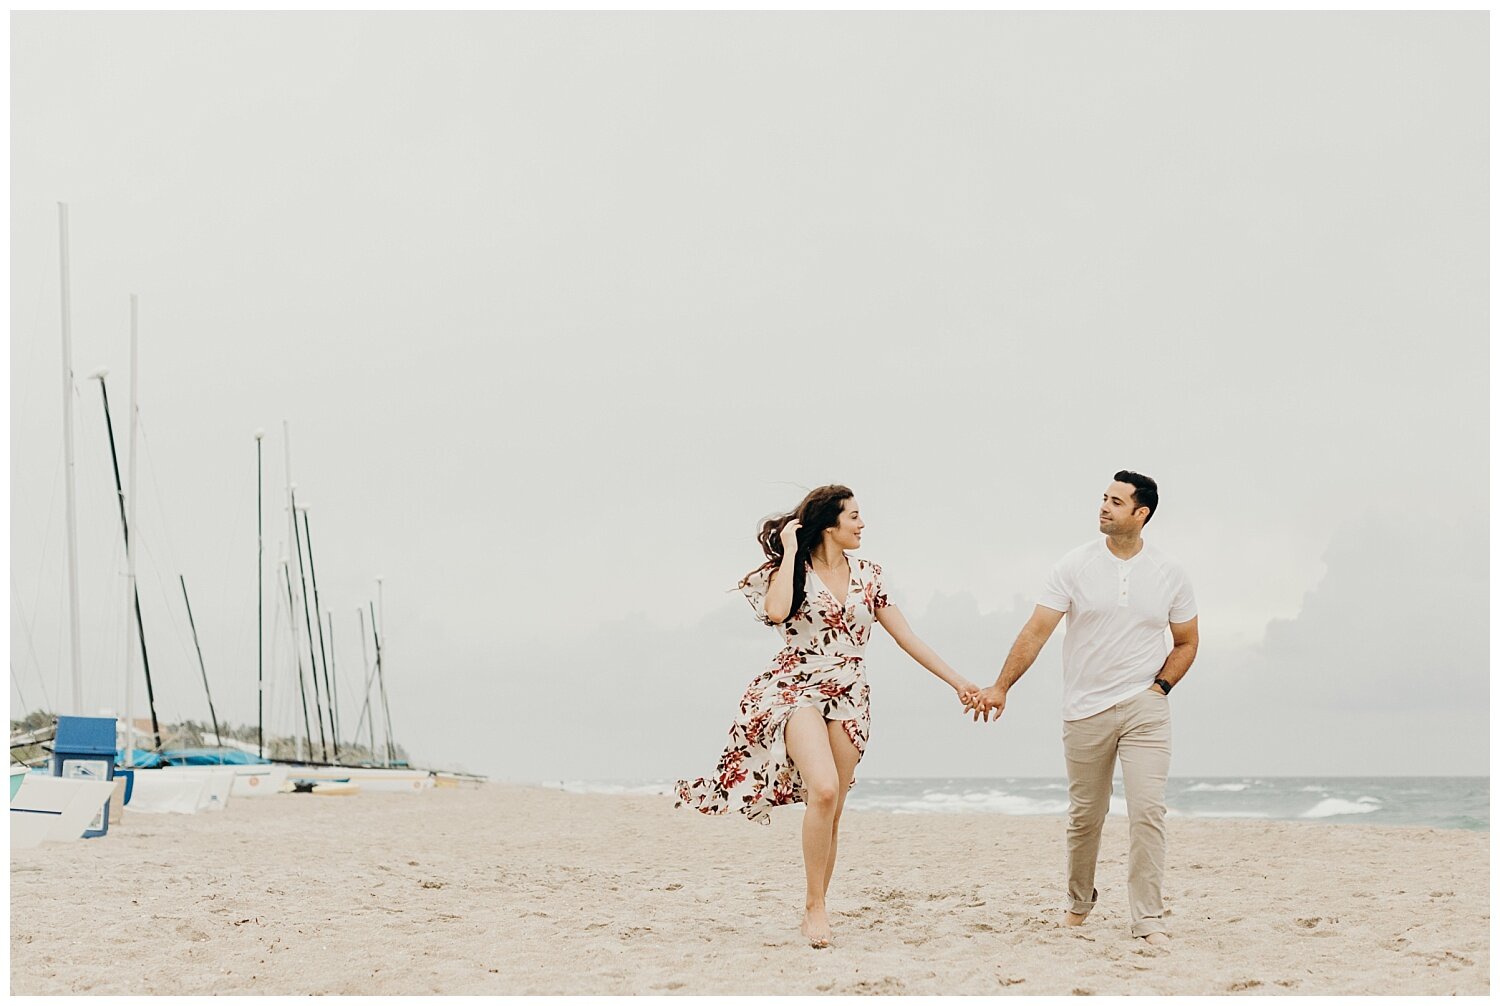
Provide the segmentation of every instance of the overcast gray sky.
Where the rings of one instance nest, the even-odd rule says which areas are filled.
[[[207,718],[177,579],[185,574],[221,718],[255,719],[255,440],[265,428],[268,671],[275,730],[293,729],[291,647],[275,559],[286,552],[284,419],[300,501],[310,503],[321,601],[333,614],[341,695],[359,692],[359,608],[384,575],[391,719],[414,759],[521,780],[678,777],[711,769],[741,691],[778,645],[729,588],[758,561],[756,522],[826,481],[852,485],[869,525],[862,554],[884,564],[917,631],[973,680],[991,681],[1051,562],[1096,533],[1094,503],[1117,467],[1155,475],[1163,501],[1147,537],[1185,564],[1198,589],[1203,647],[1174,702],[1177,774],[1479,774],[1488,770],[1488,28],[1485,14],[736,14],[15,14],[12,23],[11,705],[67,707],[57,202],[70,204],[80,565],[87,706],[119,706],[125,662],[125,568],[95,367],[107,366],[117,438],[127,431],[129,294],[140,296],[140,584],[161,716]],[[952,693],[881,638],[871,646],[874,726],[865,775],[1061,775],[1058,639],[1017,689],[1000,726],[960,722]]]

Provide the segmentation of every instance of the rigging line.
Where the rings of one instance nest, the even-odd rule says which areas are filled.
[[[20,686],[20,682],[15,670],[14,662],[12,660],[11,665],[11,677],[19,702],[19,709],[23,711],[23,717],[30,712],[22,691]]]
[[[142,540],[138,542],[140,549],[140,557],[151,560],[148,564],[154,574],[164,602],[163,608],[169,621],[178,634],[180,643],[183,647],[183,654],[187,654],[187,640],[182,634],[178,616],[162,577],[161,564],[155,561],[155,556],[148,543]],[[137,581],[137,590],[139,587],[140,575],[138,570]]]
[[[68,633],[69,628],[67,616],[57,619],[54,667],[54,673],[59,681],[60,687],[65,662],[64,653],[64,639]],[[58,610],[67,612],[69,603],[67,593],[67,587],[65,580],[58,583]],[[46,687],[45,676],[40,670],[38,676],[43,688],[44,698],[48,698],[49,706],[51,704]]]
[[[33,594],[33,620],[39,610],[43,573],[47,567],[46,562],[51,539],[51,531],[56,515],[56,497],[66,454],[65,448],[59,448],[47,508],[48,517],[42,540],[43,545],[36,578],[36,585]]]
[[[249,674],[254,668],[256,620],[254,607],[237,602],[239,595],[232,572],[243,557],[240,545],[236,545],[233,535],[223,534],[219,536],[221,543],[221,571],[219,581],[217,608],[223,638],[231,644],[228,652],[220,656],[221,670],[218,676],[224,692],[223,699],[226,709],[232,707],[238,708],[235,698],[243,695],[238,684],[251,679]],[[252,708],[257,693],[251,690]]]
[[[31,645],[34,667],[46,701],[51,713],[51,702],[39,658],[36,653],[33,635],[40,608],[40,597],[51,541],[51,532],[56,516],[56,498],[66,455],[66,447],[59,447],[46,510],[48,516],[42,539],[42,552],[37,569],[33,599],[32,614],[28,622],[22,607],[21,612],[23,620],[27,622],[26,627]],[[12,569],[12,595],[17,595],[14,570]],[[66,611],[66,601],[62,607]]]
[[[280,633],[279,605],[273,605],[272,620],[268,641],[267,653],[268,657],[265,681],[265,695],[273,701],[268,703],[265,723],[267,740],[274,739],[276,726],[280,719],[280,709],[275,700],[281,699],[281,691],[277,684],[277,673],[278,665],[277,658]]]
[[[157,511],[163,522],[163,527],[172,526],[155,471],[153,457],[143,417],[137,408],[137,427],[143,447],[143,465],[150,479],[157,503]],[[181,569],[172,552],[172,543],[168,539],[165,543],[169,563],[172,569]]]
[[[149,563],[161,593],[164,611],[168,620],[176,635],[181,657],[187,663],[191,658],[188,648],[188,640],[183,630],[182,624],[172,603],[161,574],[160,565],[153,561]],[[134,542],[140,547],[141,557],[155,559],[149,544],[143,537],[138,535]],[[139,569],[136,583],[139,591]],[[191,715],[185,717],[190,719]]]
[[[46,712],[52,713],[52,704],[45,683],[39,658],[35,646],[33,626],[27,624],[22,603],[13,585],[12,594],[13,603],[21,616],[21,623],[26,632],[28,647],[32,657],[34,668],[43,692],[44,700],[47,704]],[[14,675],[14,665],[12,661],[12,672]],[[19,693],[19,684],[17,688]]]
[[[146,470],[151,483],[158,514],[164,528],[173,526],[155,470],[152,451],[143,416],[137,408],[136,422],[143,448],[143,466]],[[153,567],[169,619],[176,634],[182,659],[190,665],[192,661],[192,654],[188,647],[188,638],[165,583],[158,563]],[[181,566],[176,562],[172,543],[166,534],[161,534],[167,558],[173,569],[181,570]],[[141,535],[142,551],[152,555],[150,543],[145,535]],[[226,551],[226,568],[228,556]]]
[[[232,604],[230,585],[232,581],[230,573],[231,568],[240,557],[238,550],[234,545],[231,535],[225,534],[219,536],[221,543],[221,569],[219,581],[219,612],[242,610],[246,613],[233,621],[237,635],[236,644],[240,643],[240,636],[245,635],[244,630],[245,622],[248,617],[248,610]]]

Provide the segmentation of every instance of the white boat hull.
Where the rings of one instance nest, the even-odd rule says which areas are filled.
[[[135,771],[129,810],[142,813],[195,813],[206,803],[211,777],[210,773],[176,772],[164,769],[139,769]]]
[[[31,847],[46,841],[69,841],[78,839],[100,815],[104,805],[115,790],[115,783],[107,781],[67,779],[30,772],[25,778],[10,807],[11,842],[12,850]]]
[[[207,782],[200,796],[199,810],[212,811],[221,811],[227,806],[236,776],[236,766],[169,766],[160,770],[167,773],[196,774],[206,777]]]
[[[357,785],[361,791],[419,793],[433,788],[433,780],[429,772],[418,770],[370,768],[305,767],[290,766],[286,777],[290,780],[304,779],[319,782],[329,782],[346,780]]]
[[[249,764],[244,765],[170,766],[163,770],[173,772],[232,773],[231,796],[268,796],[278,794],[287,779],[287,766],[271,764]]]
[[[253,766],[236,766],[236,773],[232,791],[233,796],[258,797],[276,795],[287,780],[287,767],[279,765],[255,765]]]

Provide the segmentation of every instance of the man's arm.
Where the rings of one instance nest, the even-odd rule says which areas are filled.
[[[1063,617],[1064,612],[1041,605],[1036,605],[1032,615],[1014,641],[995,684],[980,691],[977,698],[970,707],[976,722],[982,717],[988,723],[993,712],[996,721],[1003,713],[1008,690],[1031,666]]]
[[[1166,682],[1169,687],[1174,687],[1185,676],[1195,659],[1199,642],[1198,620],[1196,616],[1186,622],[1169,624],[1173,639],[1173,648],[1157,676]],[[1160,687],[1153,683],[1152,689],[1161,692]]]

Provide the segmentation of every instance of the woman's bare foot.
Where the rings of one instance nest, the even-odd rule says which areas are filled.
[[[1063,915],[1063,925],[1070,927],[1082,926],[1086,920],[1087,916],[1069,911],[1065,911]]]
[[[808,940],[811,947],[815,949],[823,949],[829,947],[831,942],[831,931],[827,917],[825,908],[820,907],[806,909],[801,926],[801,932]]]
[[[1160,932],[1154,932],[1141,937],[1149,945],[1162,947],[1170,945],[1170,938],[1166,933]]]

